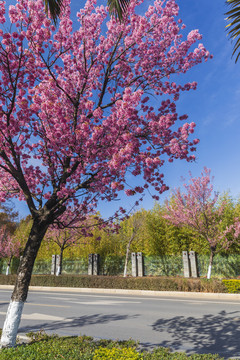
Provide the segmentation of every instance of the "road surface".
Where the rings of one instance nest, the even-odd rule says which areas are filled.
[[[31,290],[25,305],[19,332],[21,334],[42,329],[49,333],[56,333],[60,335],[89,335],[97,339],[101,338],[112,339],[127,339],[132,338],[139,341],[144,348],[151,348],[155,346],[162,346],[169,347],[174,351],[185,351],[189,353],[218,353],[226,359],[240,356],[240,299],[185,298],[173,296],[163,297],[152,297],[140,295],[129,295],[89,293],[81,293],[69,291],[60,291],[56,290],[50,291],[45,290],[41,291]],[[0,328],[2,328],[11,292],[6,289],[0,289]]]

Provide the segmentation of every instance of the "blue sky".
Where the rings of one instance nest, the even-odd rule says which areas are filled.
[[[213,55],[213,59],[197,66],[185,75],[184,80],[189,81],[197,81],[198,85],[197,90],[184,93],[178,102],[178,113],[188,113],[190,122],[196,122],[195,136],[201,140],[197,147],[195,164],[180,160],[162,167],[162,171],[165,175],[166,182],[172,189],[181,185],[181,177],[187,178],[190,170],[194,176],[199,176],[204,166],[211,168],[214,179],[214,189],[220,192],[229,191],[234,198],[240,197],[240,166],[239,157],[240,135],[240,59],[237,65],[231,57],[233,46],[227,37],[225,15],[227,8],[224,0],[176,0],[180,7],[180,17],[187,28],[188,32],[197,28],[203,36],[202,42]],[[120,204],[129,208],[133,205],[133,198],[126,198],[121,195],[119,200],[115,203],[100,204],[99,209],[104,217],[110,216]],[[154,201],[149,194],[145,194],[141,207],[148,209],[153,207]],[[25,206],[17,204],[15,209],[19,209],[21,217],[26,216],[28,212]],[[72,0],[72,13],[79,11],[79,1]],[[144,1],[143,7],[147,8],[154,1]],[[168,196],[170,192],[165,192],[161,197],[161,202]]]
[[[190,169],[194,176],[199,176],[204,166],[212,169],[212,174],[215,177],[214,182],[215,190],[221,192],[229,190],[233,197],[240,196],[240,168],[239,164],[240,128],[240,61],[237,65],[231,57],[233,44],[227,38],[225,15],[227,8],[223,0],[213,0],[209,1],[205,0],[177,0],[180,7],[180,15],[189,30],[197,28],[203,36],[202,41],[208,50],[213,54],[214,58],[210,61],[194,68],[188,75],[198,82],[198,86],[197,90],[191,93],[185,93],[179,104],[179,108],[184,111],[189,115],[189,119],[197,124],[195,133],[200,140],[196,154],[197,158],[196,163],[187,164],[182,161],[174,164],[166,172],[166,178],[170,187],[175,187],[179,185],[179,176],[187,177]]]
[[[224,13],[228,10],[224,0],[177,0],[180,10],[179,16],[187,27],[188,32],[197,28],[203,36],[202,42],[214,58],[197,66],[187,73],[184,78],[186,81],[197,81],[198,85],[197,90],[183,93],[177,105],[178,113],[186,113],[190,116],[188,120],[196,123],[195,136],[201,140],[196,149],[196,163],[188,163],[182,159],[162,167],[162,171],[165,175],[166,182],[170,190],[182,185],[181,177],[189,179],[189,171],[195,176],[200,176],[201,172],[205,166],[211,169],[211,173],[214,177],[214,190],[220,192],[229,191],[233,198],[238,198],[240,194],[240,163],[239,159],[240,151],[240,61],[235,65],[235,59],[231,58],[233,45],[227,36],[225,17]],[[154,201],[148,193],[140,206],[150,210],[154,205]],[[101,212],[105,215],[110,214],[115,205],[100,206]],[[160,202],[164,201],[169,195],[169,191],[162,194]],[[123,202],[130,208],[132,201],[131,197]],[[146,6],[153,2],[145,1]]]

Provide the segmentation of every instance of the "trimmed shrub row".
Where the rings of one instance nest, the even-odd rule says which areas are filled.
[[[222,280],[222,281],[226,288],[228,293],[240,293],[240,280],[234,279],[231,279],[227,280]]]
[[[181,277],[139,277],[135,278],[131,277],[126,278],[114,276],[98,276],[76,275],[63,275],[59,276],[43,275],[33,275],[31,279],[31,286],[67,287],[92,288],[123,289],[142,290],[165,291],[180,291],[209,292],[222,293],[228,291],[225,285],[221,280],[215,279],[208,280],[200,278],[196,279],[189,279]],[[5,285],[13,285],[16,279],[16,275],[0,275],[0,284]]]

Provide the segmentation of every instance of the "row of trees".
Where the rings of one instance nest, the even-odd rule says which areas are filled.
[[[234,200],[226,193],[221,195],[214,193],[210,171],[206,168],[201,176],[196,178],[191,177],[189,183],[184,185],[185,191],[178,189],[173,192],[169,199],[163,204],[156,203],[153,209],[148,211],[143,209],[134,213],[118,224],[117,231],[113,231],[112,227],[102,226],[100,216],[93,216],[80,222],[70,214],[64,215],[58,225],[51,226],[47,232],[38,254],[38,259],[49,259],[53,253],[59,254],[61,259],[59,273],[60,275],[63,256],[72,259],[86,256],[90,253],[98,253],[103,257],[110,255],[126,256],[126,266],[130,251],[141,251],[145,255],[168,255],[179,254],[183,251],[188,251],[192,250],[202,254],[210,254],[208,278],[210,278],[213,259],[216,253],[223,252],[240,253],[239,237],[240,200]],[[19,224],[9,242],[16,251],[15,255],[19,255],[19,249],[23,249],[28,237],[32,221],[29,216]],[[5,240],[3,236],[0,241],[0,248],[4,249]],[[10,257],[14,254],[6,253],[0,251],[0,255]]]

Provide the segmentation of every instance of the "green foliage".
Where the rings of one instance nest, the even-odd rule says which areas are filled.
[[[78,259],[87,258],[90,253],[98,253],[102,259],[103,269],[103,274],[115,274],[115,269],[119,268],[119,275],[122,270],[122,265],[121,260],[116,260],[125,256],[128,243],[134,232],[134,237],[130,247],[130,252],[141,252],[146,256],[162,256],[177,255],[181,256],[182,251],[194,251],[201,255],[209,255],[209,246],[206,240],[188,227],[180,227],[170,224],[163,216],[166,212],[166,206],[156,203],[153,209],[148,211],[143,209],[133,214],[127,219],[120,223],[120,228],[118,233],[112,233],[110,229],[101,229],[94,227],[92,231],[92,237],[82,238],[74,248],[67,248],[64,252],[66,261]],[[223,232],[227,226],[231,225],[236,217],[240,217],[240,199],[236,202],[227,192],[220,196],[216,208],[220,207],[224,204],[224,211],[219,227]],[[52,254],[58,254],[59,250],[56,244],[43,241],[36,260],[50,260]],[[221,254],[240,254],[240,242],[234,244],[229,249],[220,251]],[[20,227],[23,231],[25,226],[27,226],[25,233],[28,234],[30,223],[26,218]],[[118,264],[113,266],[111,259],[115,259]],[[69,264],[69,269],[73,266],[75,274],[77,272],[74,266]],[[86,272],[86,266],[82,265]],[[233,236],[228,233],[228,237]],[[204,269],[204,274],[208,271]],[[168,274],[168,272],[162,274]]]
[[[58,338],[58,335],[55,334],[51,335],[51,336],[46,333],[44,329],[40,329],[39,331],[35,332],[30,332],[26,334],[26,335],[30,340],[31,343],[43,340],[47,340],[51,338]]]
[[[6,226],[7,231],[11,234],[13,234],[17,227],[17,221],[18,213],[13,211],[13,209],[4,205],[1,202],[0,205],[0,227]]]
[[[219,360],[224,359],[215,354],[195,354],[188,356],[184,353],[176,353],[178,352],[171,353],[169,348],[159,347],[155,349],[154,348],[153,352],[144,352],[143,355],[143,359],[146,360]]]
[[[92,338],[82,337],[58,337],[55,335],[53,336],[49,336],[39,341],[34,341],[28,345],[24,345],[9,349],[2,349],[0,352],[0,360],[11,360],[15,359],[22,360],[51,360],[55,359],[60,360],[60,359],[71,360],[92,359],[94,351],[97,346],[93,341],[92,343]]]
[[[179,227],[171,224],[163,217],[166,212],[165,206],[160,204],[156,203],[153,209],[147,212],[146,221],[146,233],[145,246],[143,251],[145,255],[151,255],[149,256],[158,255],[180,255],[184,251],[194,251],[204,253],[206,253],[208,250],[206,241],[198,236],[193,230],[187,227]]]
[[[223,284],[226,286],[228,294],[229,293],[240,293],[240,280],[232,279],[234,280],[228,280],[224,279],[223,281],[222,279]]]
[[[117,348],[115,347],[110,349],[102,347],[98,347],[100,348],[96,349],[93,358],[93,360],[97,360],[101,359],[108,360],[139,360],[144,358],[134,349],[130,348]]]
[[[188,356],[184,353],[171,353],[169,349],[161,347],[155,349],[151,352],[145,351],[138,351],[136,342],[132,341],[119,341],[103,340],[95,341],[90,337],[85,336],[75,337],[60,337],[56,335],[49,336],[44,333],[38,334],[31,333],[31,337],[32,341],[28,344],[17,346],[16,348],[4,349],[0,349],[0,360],[54,360],[52,359],[58,360],[62,359],[69,360],[96,360],[100,359],[109,360],[171,360],[218,360],[222,359],[218,355],[208,354],[199,355],[195,354]]]
[[[144,250],[145,254],[150,255],[165,255],[169,253],[167,237],[167,224],[165,220],[161,215],[162,209],[159,204],[155,204],[153,210],[148,211],[146,219],[146,225],[148,237],[147,238],[147,242]]]
[[[32,225],[32,219],[30,215],[23,219],[21,220],[14,234],[20,240],[21,244],[25,245],[26,242],[30,233]]]

